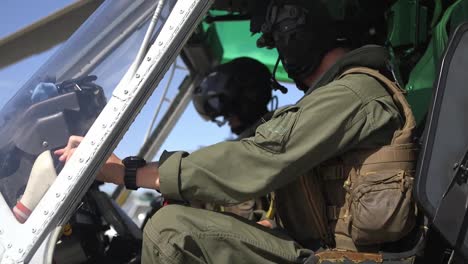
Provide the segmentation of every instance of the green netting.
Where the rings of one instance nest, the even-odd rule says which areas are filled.
[[[216,22],[215,25],[219,38],[223,48],[223,52],[222,63],[227,62],[233,59],[244,56],[254,58],[266,64],[270,69],[272,71],[279,55],[275,49],[269,50],[264,48],[260,49],[256,47],[256,41],[259,36],[258,34],[253,36],[251,35],[248,21],[230,21],[228,22]],[[292,80],[287,77],[287,74],[281,64],[277,68],[276,79],[280,81],[292,82]]]

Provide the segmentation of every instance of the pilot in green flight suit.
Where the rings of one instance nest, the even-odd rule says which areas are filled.
[[[150,163],[136,170],[136,186],[159,190],[165,198],[174,200],[210,202],[227,205],[236,204],[275,191],[277,195],[278,218],[283,228],[271,229],[237,216],[177,205],[168,205],[159,210],[149,221],[144,230],[142,263],[314,263],[320,256],[313,251],[338,248],[342,252],[374,252],[366,256],[378,262],[380,250],[385,250],[387,244],[402,239],[414,226],[414,203],[411,199],[412,173],[416,156],[414,147],[411,143],[411,132],[414,127],[414,118],[401,92],[385,77],[376,71],[387,74],[388,55],[384,47],[372,46],[351,50],[341,45],[330,26],[326,9],[317,1],[272,1],[258,45],[277,47],[284,67],[300,89],[306,90],[305,96],[294,105],[276,110],[271,119],[258,127],[254,136],[237,141],[219,143],[191,153],[183,152],[164,153],[159,163]],[[125,172],[121,159],[111,156],[102,169],[98,179],[123,185]],[[64,156],[72,152],[72,147],[67,147]],[[365,67],[355,71],[346,72],[357,67]]]
[[[234,134],[238,136],[235,140],[240,140],[244,138],[253,136],[256,128],[261,122],[261,120],[269,119],[272,113],[268,111],[268,104],[272,98],[271,74],[267,66],[252,58],[246,57],[240,57],[228,62],[217,66],[205,77],[199,86],[195,88],[192,96],[192,100],[196,110],[205,120],[209,120],[216,123],[221,126],[227,123]],[[250,199],[242,203],[231,206],[221,206],[211,203],[200,203],[190,204],[193,206],[218,211],[229,212],[252,220],[260,218],[265,215],[263,210],[267,209],[267,199],[263,196],[262,198]],[[250,74],[255,71],[255,75]]]

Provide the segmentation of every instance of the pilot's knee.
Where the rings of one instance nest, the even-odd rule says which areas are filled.
[[[144,229],[143,242],[142,263],[189,263],[188,259],[193,259],[193,256],[201,252],[197,247],[192,244],[188,248],[185,241],[194,241],[186,238],[193,236],[193,232],[197,232],[198,228],[202,226],[201,222],[203,219],[204,211],[202,210],[180,205],[170,205],[162,208],[152,216],[152,217],[147,223]]]
[[[163,232],[165,236],[171,233],[178,232],[189,229],[189,227],[186,227],[183,220],[185,218],[186,212],[187,207],[178,205],[169,205],[162,208],[155,213],[147,223],[144,229],[144,233],[150,237],[156,237],[160,239]]]
[[[178,254],[175,249],[175,247],[171,244],[180,239],[174,239],[187,233],[190,228],[183,219],[185,219],[187,214],[186,207],[178,205],[170,205],[164,207],[157,211],[145,225],[143,233],[143,247],[142,258],[150,261],[145,261],[145,263],[153,263],[153,260]],[[165,254],[160,254],[161,250]]]

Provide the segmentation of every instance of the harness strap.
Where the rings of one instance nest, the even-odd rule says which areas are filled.
[[[330,165],[324,166],[320,166],[319,165],[318,170],[320,173],[321,179],[324,181],[328,181],[343,180],[347,178],[347,176],[345,172],[344,173],[344,168],[342,164],[341,163],[339,164]]]
[[[384,146],[378,149],[360,150],[351,151],[342,156],[339,163],[333,164],[329,164],[321,166],[318,169],[324,182],[339,180],[343,180],[348,177],[348,173],[345,171],[347,167],[360,167],[368,165],[387,163],[408,162],[418,161],[418,147],[414,144],[403,144],[396,146]]]
[[[348,263],[345,261],[351,261],[351,263],[383,263],[383,258],[382,254],[376,253],[366,253],[346,251],[332,250],[328,250],[316,253],[316,257],[319,259],[318,263],[322,263],[322,261],[329,261],[326,263]]]
[[[319,189],[321,185],[318,177],[300,177],[302,192],[306,195],[308,201],[308,205],[312,213],[311,216],[312,216],[313,226],[315,226],[317,232],[322,240],[323,241],[328,244],[332,244],[333,242],[332,234],[330,231],[327,219],[324,219],[327,213],[326,211],[322,213],[322,208],[319,204],[325,204],[322,196],[316,195],[320,193],[320,189]],[[317,190],[313,190],[314,187]]]
[[[335,221],[339,219],[340,217],[341,207],[334,205],[330,205],[328,206],[327,207],[327,216],[329,221]]]
[[[378,149],[362,150],[352,151],[347,153],[342,157],[344,165],[351,165],[349,166],[358,165],[360,166],[365,165],[376,164],[376,163],[380,164],[383,162],[389,163],[390,162],[406,162],[417,161],[418,157],[418,147],[414,144],[403,144],[396,146],[387,145],[389,146],[384,146]]]

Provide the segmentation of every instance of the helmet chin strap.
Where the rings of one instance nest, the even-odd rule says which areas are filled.
[[[279,64],[280,58],[280,56],[278,56],[278,58],[275,64],[272,75],[270,80],[271,82],[271,86],[273,90],[279,90],[284,94],[286,94],[288,91],[288,89],[279,83],[276,79],[276,74],[277,68]]]

